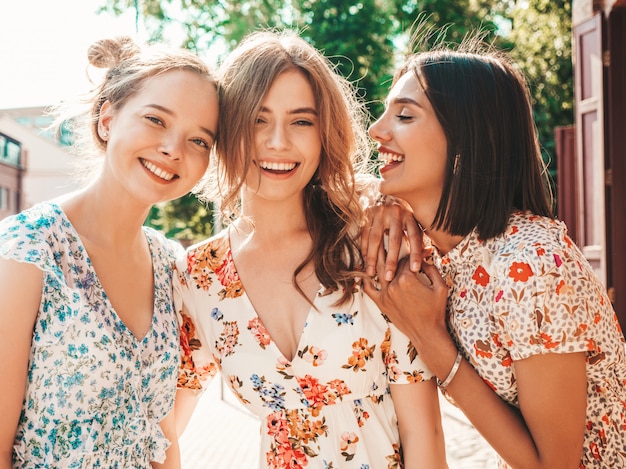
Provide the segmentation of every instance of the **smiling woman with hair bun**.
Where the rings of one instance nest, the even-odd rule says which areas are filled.
[[[7,384],[0,387],[0,468],[177,468],[181,467],[173,414],[179,353],[178,327],[172,299],[172,264],[180,247],[155,231],[142,226],[153,204],[175,199],[189,192],[205,174],[217,131],[218,99],[215,79],[205,64],[189,51],[159,47],[142,48],[127,38],[97,41],[88,51],[91,63],[107,72],[89,100],[90,110],[82,115],[61,115],[71,119],[80,135],[75,150],[100,161],[84,188],[55,200],[40,203],[0,222],[0,374]]]

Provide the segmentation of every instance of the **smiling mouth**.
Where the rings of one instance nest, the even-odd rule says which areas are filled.
[[[393,153],[381,152],[379,152],[378,157],[378,159],[382,161],[386,164],[399,163],[404,161],[406,156]]]
[[[294,162],[287,163],[283,162],[278,162],[258,161],[257,165],[260,169],[276,174],[282,174],[287,173],[294,170],[299,164]]]
[[[149,171],[156,176],[166,181],[169,181],[173,179],[178,177],[176,174],[170,173],[158,167],[152,163],[144,159],[140,159],[143,166]]]

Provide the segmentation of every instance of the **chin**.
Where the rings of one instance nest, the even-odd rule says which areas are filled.
[[[399,197],[395,191],[393,189],[393,184],[389,182],[384,179],[382,179],[379,186],[379,192],[385,195],[393,196],[395,197]]]

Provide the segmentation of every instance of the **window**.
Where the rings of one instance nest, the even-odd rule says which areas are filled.
[[[20,143],[6,136],[7,135],[0,134],[0,162],[11,165],[17,167],[21,167],[21,147]]]

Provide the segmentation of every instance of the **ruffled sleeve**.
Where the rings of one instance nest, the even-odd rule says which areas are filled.
[[[382,358],[386,369],[387,382],[394,384],[407,384],[419,382],[434,378],[434,374],[429,370],[418,354],[416,349],[410,341],[408,337],[403,333],[386,318],[374,302],[366,295],[361,291],[356,294],[361,296],[362,308],[367,308],[371,314],[367,316],[381,322],[386,331],[381,347]]]
[[[390,322],[386,337],[389,337],[389,354],[383,353],[383,357],[387,370],[389,382],[395,384],[408,384],[420,382],[432,379],[435,377],[419,356],[416,349],[410,341],[409,338]]]
[[[41,269],[55,274],[59,278],[63,277],[61,270],[55,262],[52,256],[52,245],[61,241],[56,239],[50,239],[50,227],[57,223],[63,223],[58,209],[53,204],[38,204],[27,211],[6,218],[0,222],[0,256],[7,259],[34,264]]]

